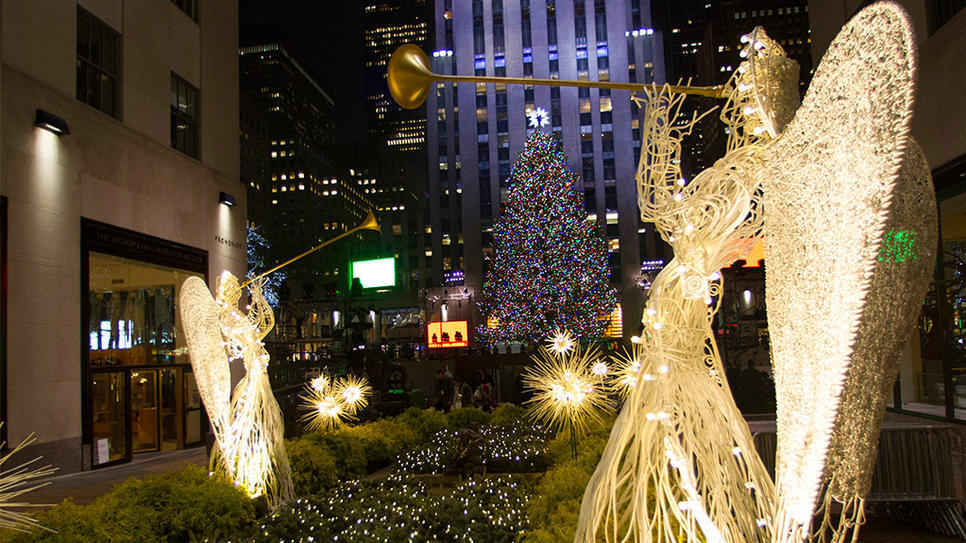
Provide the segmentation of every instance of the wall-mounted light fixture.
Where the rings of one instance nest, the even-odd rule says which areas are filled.
[[[229,207],[236,205],[236,201],[235,197],[228,193],[221,191],[223,192],[219,192],[219,203],[225,205]]]
[[[38,108],[35,115],[35,126],[45,129],[57,135],[65,135],[70,134],[69,128],[67,122],[63,119],[46,111]]]

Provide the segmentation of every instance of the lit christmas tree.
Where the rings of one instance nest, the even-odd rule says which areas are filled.
[[[270,248],[270,243],[259,231],[260,227],[249,223],[247,230],[247,260],[249,277],[254,277],[265,271],[268,267],[265,262],[265,254]],[[279,303],[278,289],[288,275],[283,271],[276,271],[266,277],[267,281],[262,288],[262,293],[272,307],[277,307]]]
[[[581,199],[574,186],[578,176],[566,168],[566,157],[559,143],[550,134],[533,132],[512,171],[511,186],[504,209],[493,230],[495,255],[484,283],[479,304],[488,322],[481,327],[479,336],[484,344],[515,341],[534,343],[546,339],[557,329],[572,331],[578,337],[598,338],[606,328],[606,319],[616,304],[615,291],[609,287],[606,243],[582,209]]]

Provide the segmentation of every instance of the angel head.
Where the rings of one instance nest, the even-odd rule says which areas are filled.
[[[238,280],[230,271],[226,270],[221,273],[216,284],[216,301],[221,305],[225,305],[231,308],[236,308],[241,297],[242,290]]]

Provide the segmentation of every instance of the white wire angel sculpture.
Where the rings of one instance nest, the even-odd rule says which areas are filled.
[[[250,310],[244,314],[238,306],[243,290],[236,277],[226,270],[216,282],[216,297],[212,298],[204,281],[192,276],[182,285],[180,297],[182,319],[197,385],[211,422],[216,448],[211,457],[211,464],[224,470],[235,483],[253,497],[265,495],[272,506],[291,499],[294,493],[288,459],[284,445],[284,422],[266,371],[269,357],[261,341],[274,325],[274,313],[261,292],[262,280],[254,280],[247,285],[251,298]],[[229,362],[242,359],[247,373],[231,392]]]
[[[897,373],[899,345],[914,320],[928,285],[936,238],[935,203],[923,154],[908,135],[915,71],[913,33],[901,6],[883,1],[861,11],[842,29],[819,64],[803,104],[797,109],[797,68],[759,28],[743,38],[743,61],[725,89],[726,104],[721,117],[729,130],[728,154],[688,183],[680,175],[680,142],[696,121],[677,119],[683,97],[656,91],[647,94],[638,190],[643,221],[652,221],[676,255],[654,282],[646,308],[639,374],[617,421],[601,461],[586,490],[575,541],[677,541],[680,537],[711,542],[855,540],[869,486],[886,396]],[[769,327],[776,384],[778,444],[775,484],[765,472],[747,429],[726,388],[710,327],[721,279],[717,270],[740,258],[766,227],[768,238],[766,283]],[[889,231],[912,234],[923,242],[915,259],[891,258],[883,248]],[[837,522],[828,513],[833,500],[844,505]],[[811,524],[816,507],[824,519],[816,531]]]
[[[651,222],[674,250],[674,259],[659,273],[652,285],[645,311],[641,344],[634,350],[637,386],[631,387],[602,458],[586,489],[575,541],[677,541],[680,537],[711,542],[768,540],[767,520],[775,497],[771,479],[754,450],[753,440],[726,384],[710,323],[720,301],[721,277],[719,270],[747,254],[760,236],[763,224],[760,169],[763,146],[791,116],[795,105],[785,99],[797,84],[798,64],[786,58],[781,47],[756,28],[751,37],[759,49],[754,65],[736,72],[723,91],[728,100],[720,115],[729,132],[727,155],[687,183],[680,169],[681,141],[701,117],[679,118],[684,96],[653,87],[640,102],[645,113],[642,128],[644,144],[639,164],[638,189],[642,221]],[[763,78],[776,88],[755,87]]]

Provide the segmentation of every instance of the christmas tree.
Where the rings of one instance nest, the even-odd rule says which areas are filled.
[[[557,329],[565,329],[581,337],[598,338],[606,328],[605,319],[614,308],[616,301],[614,290],[609,287],[606,245],[593,222],[588,222],[575,186],[578,176],[566,168],[566,157],[559,143],[550,135],[537,131],[530,136],[511,173],[511,187],[502,213],[494,226],[494,256],[483,286],[479,304],[488,322],[480,328],[480,338],[486,344],[515,341],[534,343],[548,337]]]
[[[255,277],[269,268],[266,264],[266,254],[270,248],[270,242],[259,232],[260,227],[249,223],[247,229],[247,257],[248,273],[250,277]],[[279,301],[278,291],[287,276],[284,271],[277,271],[267,276],[267,280],[262,289],[262,293],[270,305],[277,308]]]

